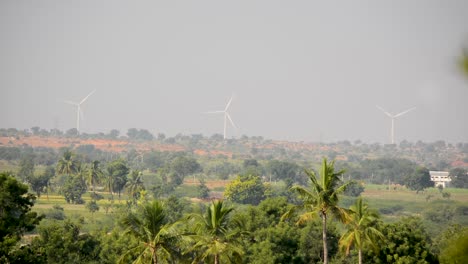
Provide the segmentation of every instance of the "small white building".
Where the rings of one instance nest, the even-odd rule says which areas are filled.
[[[449,175],[449,172],[441,171],[430,171],[430,175],[431,179],[434,183],[435,187],[441,186],[444,188],[446,188],[448,183],[452,180]]]

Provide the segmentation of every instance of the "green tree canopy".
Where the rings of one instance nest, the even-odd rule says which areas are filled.
[[[19,182],[9,173],[2,172],[0,175],[0,256],[4,256],[4,260],[8,257],[11,248],[16,245],[22,235],[27,231],[31,231],[39,222],[43,217],[38,215],[36,212],[30,212],[36,198],[33,194],[29,194],[27,186]]]
[[[127,182],[127,174],[128,176],[130,170],[127,166],[127,163],[122,159],[116,159],[109,163],[107,167],[108,175],[108,182],[109,190],[112,194],[112,192],[117,192],[120,199],[120,195]]]
[[[138,243],[134,248],[130,248],[120,259],[119,263],[128,263],[130,260],[133,263],[158,263],[166,261],[175,261],[180,253],[179,242],[182,238],[175,227],[175,224],[168,221],[167,214],[163,204],[156,200],[152,202],[140,205],[135,210],[128,213],[122,220],[121,225],[125,230],[125,234],[137,239]],[[129,259],[129,257],[136,255],[137,259]]]
[[[334,216],[343,221],[348,217],[348,213],[346,209],[342,208],[338,205],[339,199],[339,195],[345,191],[349,183],[342,183],[340,177],[345,171],[335,171],[334,165],[334,161],[329,163],[326,158],[324,158],[320,170],[320,177],[313,171],[305,170],[311,182],[309,189],[301,186],[295,186],[291,188],[291,190],[297,192],[302,200],[302,204],[294,207],[283,216],[283,219],[289,217],[294,211],[299,210],[306,211],[301,214],[297,223],[300,224],[320,216],[322,219],[322,228],[323,250],[324,250],[323,259],[324,264],[328,264],[327,231],[327,221],[329,216]]]
[[[221,199],[220,201],[213,201],[203,215],[195,214],[191,215],[189,219],[193,219],[194,223],[193,228],[196,235],[193,236],[195,243],[192,249],[197,252],[194,260],[206,262],[204,263],[211,262],[215,264],[235,262],[239,264],[244,253],[240,243],[244,232],[241,227],[241,223],[232,218],[233,207],[227,206]]]
[[[412,190],[416,190],[417,192],[422,191],[426,188],[433,187],[434,183],[430,178],[429,170],[426,168],[422,167],[418,167],[414,172],[406,177],[405,176],[404,183],[405,185]]]
[[[263,184],[259,176],[245,175],[247,176],[237,176],[237,178],[229,183],[226,187],[224,194],[224,197],[228,200],[239,203],[257,205],[265,198],[265,194],[266,188]]]

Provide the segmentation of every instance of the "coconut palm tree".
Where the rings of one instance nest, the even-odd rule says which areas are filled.
[[[91,163],[89,168],[87,172],[87,181],[92,187],[93,192],[95,192],[95,184],[100,182],[104,174],[100,166],[100,162],[96,160]]]
[[[125,229],[125,234],[132,236],[137,239],[138,243],[136,247],[131,248],[120,258],[119,263],[128,263],[128,257],[132,255],[139,255],[136,259],[132,260],[132,263],[166,263],[174,258],[178,254],[179,250],[177,246],[182,237],[177,231],[174,223],[169,223],[166,212],[162,203],[156,200],[155,201],[141,205],[133,212],[131,212],[124,217],[121,224]]]
[[[377,213],[369,210],[368,205],[363,202],[361,196],[356,200],[355,205],[350,207],[350,221],[346,224],[347,229],[346,233],[342,236],[339,242],[340,248],[346,252],[346,255],[348,255],[351,247],[354,245],[358,250],[358,254],[359,264],[362,264],[362,252],[363,246],[367,244],[371,246],[375,244],[376,239],[383,239],[384,237],[380,231],[376,228],[378,217]]]
[[[303,201],[302,205],[292,207],[282,218],[283,220],[291,216],[296,210],[305,210],[306,212],[300,215],[297,224],[301,224],[318,216],[322,217],[323,258],[323,263],[328,264],[328,257],[327,236],[326,232],[327,228],[327,221],[330,216],[335,216],[344,223],[348,217],[348,210],[338,206],[339,194],[345,191],[350,182],[342,184],[340,177],[344,172],[343,170],[336,172],[334,168],[334,161],[328,163],[326,158],[324,158],[320,170],[320,177],[318,177],[314,171],[304,170],[311,182],[309,189],[301,186],[293,186],[290,190],[297,192]]]
[[[213,201],[207,209],[205,214],[195,214],[188,217],[194,221],[194,226],[195,235],[193,236],[195,243],[192,249],[199,253],[195,258],[193,263],[197,263],[202,260],[205,264],[208,260],[212,260],[214,264],[219,264],[222,259],[225,262],[241,262],[241,258],[244,253],[240,244],[240,238],[246,232],[241,229],[241,223],[233,219],[231,215],[234,209],[225,205],[222,200],[218,201]]]
[[[126,184],[126,189],[128,193],[129,196],[134,200],[138,199],[139,193],[141,190],[145,190],[144,183],[142,179],[142,172],[137,170],[135,170],[130,173],[130,177],[128,180]]]
[[[71,175],[77,173],[79,170],[80,165],[78,160],[75,159],[75,155],[69,150],[66,150],[63,154],[63,155],[57,163],[56,169],[57,173]]]

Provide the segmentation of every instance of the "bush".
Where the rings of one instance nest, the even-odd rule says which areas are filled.
[[[344,193],[344,195],[348,196],[357,197],[363,192],[364,192],[364,188],[365,189],[362,183],[354,182],[354,181],[350,183]]]

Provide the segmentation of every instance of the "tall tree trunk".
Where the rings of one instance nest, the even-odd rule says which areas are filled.
[[[215,254],[214,259],[214,264],[219,264],[219,258],[218,254]]]
[[[358,251],[358,256],[359,264],[362,264],[362,250],[360,247]]]
[[[325,213],[323,213],[322,215],[323,231],[322,229],[323,245],[323,249],[324,259],[323,257],[324,264],[328,264],[328,257],[327,240],[326,227],[327,221],[327,217]]]

